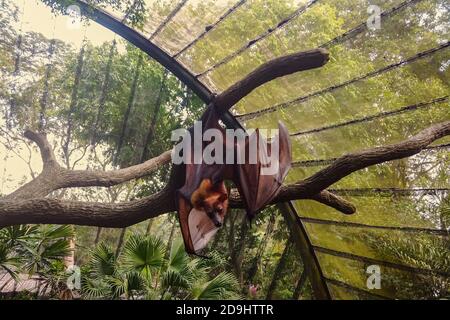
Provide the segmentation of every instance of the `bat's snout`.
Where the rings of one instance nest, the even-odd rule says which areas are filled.
[[[216,211],[212,211],[214,212],[209,212],[208,215],[211,220],[216,227],[218,228],[222,227],[223,223],[222,218],[218,212]]]

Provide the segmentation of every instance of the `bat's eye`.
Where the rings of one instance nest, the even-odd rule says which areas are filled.
[[[223,213],[223,208],[221,207],[219,207],[215,210],[219,213]]]

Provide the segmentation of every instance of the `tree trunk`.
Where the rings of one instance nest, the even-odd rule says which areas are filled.
[[[100,236],[102,231],[102,227],[98,227],[97,229],[96,236],[94,242],[94,246],[95,246],[99,243],[100,239]]]
[[[149,147],[152,142],[154,137],[156,124],[158,119],[158,117],[162,104],[163,93],[165,89],[165,84],[167,76],[167,71],[164,71],[163,77],[161,83],[159,92],[154,107],[152,114],[152,119],[149,126],[145,140],[143,145],[143,149],[140,161],[141,163],[151,156],[151,151],[149,155]]]
[[[39,128],[41,132],[44,128],[46,124],[46,110],[48,102],[49,92],[49,78],[50,80],[52,66],[51,59],[53,55],[55,48],[55,40],[53,39],[50,43],[48,53],[48,59],[49,59],[44,78],[44,88],[42,96],[40,102]]]
[[[97,142],[97,130],[100,123],[102,114],[103,114],[111,79],[111,71],[113,59],[117,45],[116,40],[113,40],[110,50],[105,70],[105,76],[102,87],[101,94],[99,102],[98,110],[95,121],[92,131],[91,138],[91,146],[95,146]]]
[[[11,129],[13,124],[13,118],[16,111],[17,104],[16,97],[16,87],[17,81],[13,80],[11,93],[11,97],[9,100],[9,113],[6,107],[5,117],[6,123],[9,129]],[[16,42],[16,53],[14,61],[14,66],[13,77],[17,77],[20,70],[21,58],[21,53],[23,40],[23,36],[19,35]]]
[[[249,223],[245,214],[244,214],[242,219],[240,231],[240,237],[238,243],[234,247],[231,254],[231,262],[236,276],[242,288],[244,282],[242,268],[243,257],[245,248],[245,244],[247,236],[247,232],[249,228]]]
[[[176,224],[177,223],[173,222],[172,225],[169,237],[167,243],[166,248],[165,259],[168,259],[170,256],[170,251],[172,246],[173,238],[175,230]]]
[[[137,62],[133,78],[129,99],[127,109],[125,113],[121,131],[119,138],[115,162],[117,163],[120,157],[120,153],[123,145],[126,132],[128,124],[129,117],[134,104],[140,74],[140,70],[143,62],[143,56],[144,55],[140,54]]]
[[[116,257],[118,257],[121,251],[123,245],[125,234],[126,234],[127,228],[122,228],[121,231],[117,245],[116,250],[116,254],[115,252]]]
[[[268,242],[273,231],[274,226],[275,222],[275,214],[272,214],[267,225],[265,233],[263,238],[261,242],[256,255],[254,259],[253,260],[252,265],[249,271],[248,280],[248,281],[251,285],[256,274],[262,257],[265,251]]]
[[[68,114],[67,123],[66,139],[63,145],[63,150],[66,166],[68,170],[70,168],[69,149],[72,134],[73,122],[72,115],[74,111],[77,106],[78,100],[78,91],[81,80],[83,69],[84,62],[85,46],[83,45],[80,50],[78,57],[73,87],[72,88],[71,100]]]
[[[307,275],[304,269],[298,281],[295,289],[293,295],[293,300],[299,300],[300,298],[301,292],[302,292],[307,279]]]
[[[14,62],[14,70],[13,72],[15,75],[19,73],[20,69],[21,57],[21,53],[23,40],[23,36],[21,35],[19,35],[17,39],[16,46],[16,54]]]
[[[154,221],[154,219],[149,219],[148,222],[146,232],[146,236],[150,235],[151,233],[152,226]]]
[[[75,242],[75,238],[73,237],[72,236],[69,240],[69,245],[70,251],[69,255],[64,258],[64,264],[66,268],[67,269],[73,267],[75,264],[75,251],[76,247]]]
[[[272,300],[276,289],[278,280],[281,278],[282,274],[285,269],[290,250],[293,242],[289,238],[288,240],[285,247],[281,257],[276,267],[270,284],[267,293],[266,300]]]

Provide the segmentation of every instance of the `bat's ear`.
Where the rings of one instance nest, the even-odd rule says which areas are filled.
[[[205,192],[213,189],[214,186],[213,185],[211,180],[209,179],[204,179],[201,183],[199,187],[199,189]]]

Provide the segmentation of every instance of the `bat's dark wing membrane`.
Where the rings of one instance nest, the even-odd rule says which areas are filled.
[[[252,217],[262,208],[273,200],[278,193],[283,181],[291,167],[291,144],[288,131],[282,123],[279,123],[279,133],[273,138],[271,143],[268,143],[258,130],[248,137],[244,146],[237,146],[237,152],[246,152],[246,163],[236,165],[236,176],[234,180],[242,196],[246,206],[248,214]],[[256,155],[254,152],[254,148],[249,145],[257,145]],[[252,155],[257,158],[250,162],[249,160]],[[273,153],[277,152],[278,156]]]

